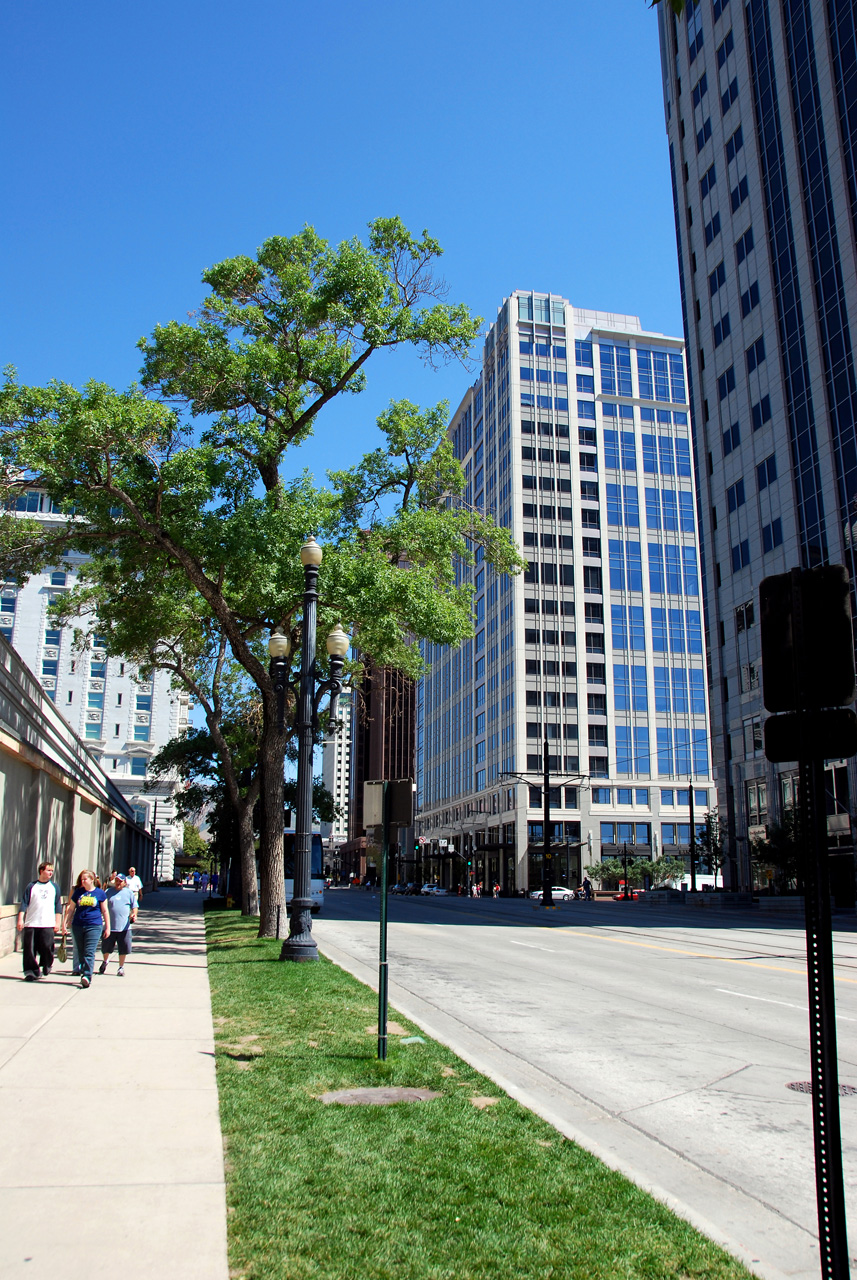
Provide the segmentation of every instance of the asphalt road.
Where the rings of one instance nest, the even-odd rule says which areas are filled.
[[[391,899],[389,939],[391,998],[401,1009],[581,1142],[668,1201],[766,1276],[818,1276],[817,1228],[810,1096],[786,1087],[810,1079],[804,934],[801,920],[650,907],[642,903],[570,903],[549,913],[524,900]],[[379,899],[369,890],[330,891],[314,927],[322,949],[365,979],[377,971]],[[842,918],[835,929],[837,1017],[841,1083],[857,1087],[857,924]],[[845,1169],[852,1230],[851,1255],[857,1254],[857,1102],[857,1095],[841,1100]]]

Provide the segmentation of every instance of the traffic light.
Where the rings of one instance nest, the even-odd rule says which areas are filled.
[[[421,847],[420,840],[415,838],[413,850],[415,856],[419,856]]]

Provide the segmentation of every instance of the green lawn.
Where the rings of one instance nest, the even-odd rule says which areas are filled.
[[[310,966],[279,963],[279,943],[255,938],[255,925],[232,913],[213,912],[206,915],[210,976],[217,1043],[217,1073],[226,1156],[230,1275],[248,1280],[545,1280],[552,1278],[747,1278],[748,1271],[671,1212],[519,1105],[437,1042],[405,1045],[393,1036],[386,1064],[375,1060],[375,993],[327,961]],[[328,1089],[395,1084],[439,1090],[443,1096],[431,1101],[382,1107],[329,1106],[317,1100]],[[491,1096],[497,1104],[478,1108],[469,1099]],[[420,1031],[391,1011],[410,1036]]]

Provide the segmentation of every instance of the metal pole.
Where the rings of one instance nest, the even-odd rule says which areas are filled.
[[[544,787],[543,802],[544,832],[543,855],[543,880],[542,907],[552,907],[552,865],[550,815],[550,791],[549,742],[545,735],[543,747],[543,783]]]
[[[388,870],[390,829],[389,812],[389,790],[386,780],[383,784],[381,876],[380,908],[379,971],[378,1000],[378,1034],[377,1055],[379,1060],[386,1061],[387,1057],[388,972],[387,943]]]
[[[624,843],[623,848],[624,870],[624,888],[623,897],[626,901],[630,896],[628,882],[628,866],[627,843]]]
[[[697,892],[696,875],[696,850],[694,808],[693,777],[690,778],[689,797],[690,839],[690,863],[691,885],[691,892]]]
[[[800,761],[801,806],[804,836],[805,915],[814,1147],[822,1280],[842,1280],[850,1275],[849,1267],[841,1140],[832,935],[823,761]]]
[[[316,626],[318,565],[306,564],[303,609],[301,670],[297,724],[298,736],[296,812],[294,859],[294,887],[290,915],[290,933],[281,950],[280,959],[299,962],[318,961],[318,949],[312,934],[311,919],[312,768],[313,762],[313,699],[315,679]]]

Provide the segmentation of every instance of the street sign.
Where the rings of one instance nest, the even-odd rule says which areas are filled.
[[[839,707],[826,710],[775,715],[766,720],[763,727],[765,756],[770,762],[781,763],[800,760],[805,757],[817,759],[848,758],[857,754],[857,717],[852,709]]]

